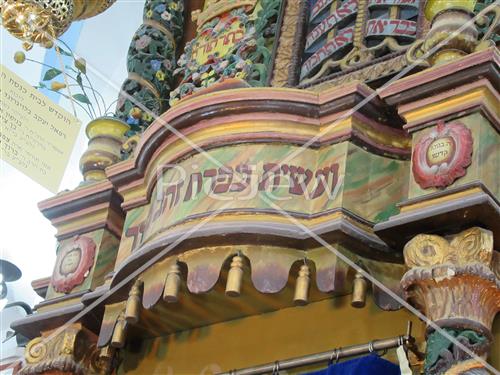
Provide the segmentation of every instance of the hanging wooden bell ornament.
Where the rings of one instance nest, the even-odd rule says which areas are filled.
[[[118,319],[115,325],[111,341],[111,346],[115,348],[123,348],[125,344],[126,337],[127,323],[124,318],[122,314]]]
[[[240,296],[243,277],[243,257],[237,255],[232,258],[232,260],[228,274],[227,282],[226,287],[226,292],[225,290],[226,295],[232,297],[236,297]]]
[[[100,373],[103,374],[110,374],[111,372],[112,364],[115,354],[116,349],[108,345],[100,349],[99,356],[99,363],[101,371]]]
[[[353,292],[352,297],[351,306],[357,308],[361,308],[365,306],[366,301],[367,287],[368,285],[366,280],[363,275],[359,272],[357,272],[354,279],[353,286]]]
[[[294,302],[297,305],[306,305],[308,302],[308,297],[310,281],[310,271],[308,266],[305,264],[300,267],[295,287]]]
[[[99,353],[99,357],[104,360],[110,360],[113,358],[115,351],[116,350],[112,347],[108,345],[101,348]]]
[[[138,322],[141,308],[142,285],[142,281],[137,280],[134,284],[130,290],[128,299],[126,304],[125,315],[125,319],[128,323],[132,324],[136,324]]]
[[[168,272],[163,293],[163,300],[169,303],[174,303],[178,301],[178,296],[180,288],[181,282],[180,272],[180,268],[177,262],[171,266]]]

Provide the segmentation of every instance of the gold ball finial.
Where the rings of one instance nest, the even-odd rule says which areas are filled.
[[[50,48],[54,45],[53,40],[57,38],[67,30],[73,21],[90,17],[100,13],[105,10],[115,2],[115,0],[27,0],[20,1],[15,0],[0,0],[0,6],[2,14],[2,23],[5,29],[15,37],[23,41],[23,49],[30,50],[35,43],[40,44],[46,48]]]
[[[26,57],[25,53],[21,51],[17,51],[14,55],[14,60],[17,64],[21,64],[25,62]]]

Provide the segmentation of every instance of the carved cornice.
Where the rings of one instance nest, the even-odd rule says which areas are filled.
[[[125,326],[136,325],[135,329],[129,331],[141,335],[159,335],[242,317],[294,306],[293,290],[298,288],[306,266],[308,282],[302,304],[351,293],[354,274],[353,270],[328,249],[318,248],[307,251],[277,246],[207,246],[179,254],[170,254],[138,275],[135,281],[106,301],[106,308],[99,336],[99,346],[108,345],[114,336],[122,336]],[[365,264],[368,272],[397,294],[401,294],[399,281],[404,270],[404,265],[367,260],[338,247],[344,254],[355,262]],[[372,285],[374,302],[383,310],[396,310],[402,307],[383,291]],[[226,291],[229,285],[238,290],[237,299]],[[240,276],[239,282],[234,282],[230,275],[233,270]],[[116,278],[111,286],[117,285],[120,279]],[[156,313],[162,311],[161,316]]]
[[[439,228],[443,231],[455,231],[458,222],[463,226],[472,225],[480,225],[493,231],[495,237],[500,236],[500,222],[498,218],[500,214],[500,206],[493,193],[480,182],[473,182],[439,191],[425,196],[412,199],[400,203],[401,212],[388,220],[375,225],[374,230],[377,235],[393,248],[403,249],[405,243],[418,234],[424,232],[432,232]]]
[[[167,147],[169,152],[173,152],[172,144],[180,139],[165,125],[167,124],[191,139],[196,136],[196,144],[205,150],[213,148],[244,143],[275,143],[304,144],[321,132],[325,133],[308,147],[315,148],[348,140],[359,143],[375,153],[406,159],[410,152],[408,135],[395,120],[394,113],[375,96],[364,105],[353,115],[346,116],[346,112],[373,95],[374,91],[359,83],[354,83],[350,85],[325,91],[319,94],[301,90],[278,88],[238,89],[221,91],[187,100],[169,110],[146,130],[135,150],[134,157],[124,162],[116,164],[107,169],[107,176],[125,199],[124,207],[128,206],[127,191],[136,190],[149,184],[147,179],[154,180],[155,160]],[[182,151],[177,150],[175,155],[161,162],[173,163],[194,153],[193,148],[185,143]],[[324,128],[336,122],[335,126],[324,131]]]
[[[70,304],[71,301],[64,301],[59,305],[55,306],[50,310],[45,310],[29,315],[24,318],[16,320],[11,324],[11,328],[17,332],[31,339],[41,335],[45,332],[57,329],[79,314],[80,314],[85,307],[84,303],[74,303]],[[103,312],[103,307],[100,306],[92,310],[91,314],[82,316],[79,322],[90,330],[94,332],[98,330],[99,322]],[[78,298],[85,296],[79,295]]]
[[[479,79],[472,83],[464,85],[454,89],[410,103],[402,105],[398,109],[399,114],[406,120],[405,129],[412,133],[432,124],[437,121],[445,118],[450,119],[458,116],[462,117],[469,113],[480,110],[488,120],[489,119],[493,127],[500,131],[500,96],[496,88],[486,79]]]
[[[396,81],[385,87],[379,90],[379,94],[382,99],[390,105],[399,105],[409,103],[441,93],[477,81],[477,77],[481,76],[489,80],[494,87],[498,87],[500,78],[498,72],[500,59],[500,55],[497,48],[490,48],[490,49],[469,55],[459,60],[438,66]]]
[[[71,191],[64,191],[54,197],[44,200],[38,204],[39,209],[45,217],[49,219],[57,231],[56,237],[60,240],[79,234],[102,228],[107,228],[118,237],[120,237],[124,218],[124,214],[121,208],[122,198],[114,189],[112,184],[107,180],[86,185]]]

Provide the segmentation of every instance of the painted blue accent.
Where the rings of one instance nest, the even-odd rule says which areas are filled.
[[[331,364],[328,368],[318,371],[305,374],[303,375],[400,375],[401,373],[399,366],[382,358],[379,358],[376,354],[371,354],[366,356],[349,360],[338,364]]]
[[[83,26],[83,22],[73,22],[70,27],[60,38],[62,40],[71,47],[72,50],[74,51],[77,45],[81,32]],[[45,55],[43,63],[54,67],[61,70],[61,65],[54,48],[47,50]],[[49,90],[44,89],[40,89],[41,92],[55,102],[58,103],[61,96]],[[41,72],[40,81],[41,82],[46,72],[49,68],[44,66]],[[64,64],[67,65],[69,64],[68,57],[62,56]],[[63,76],[59,76],[55,79],[62,82]],[[61,48],[67,50],[67,48]],[[75,83],[74,81],[69,83]]]

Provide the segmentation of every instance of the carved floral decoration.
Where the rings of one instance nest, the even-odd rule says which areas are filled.
[[[170,93],[170,105],[174,105],[178,101],[198,91],[229,78],[235,78],[240,79],[252,86],[265,86],[270,72],[272,49],[276,31],[276,23],[281,3],[281,0],[261,0],[259,6],[255,7],[253,14],[248,11],[248,2],[241,2],[241,7],[219,15],[200,26],[198,36],[186,45],[184,54],[179,58],[175,74],[181,76],[182,80],[179,86]]]
[[[144,8],[144,16],[143,23],[133,36],[128,52],[127,63],[128,77],[123,84],[116,108],[116,116],[131,126],[130,135],[141,131],[152,123],[154,119],[150,112],[159,115],[168,109],[168,97],[174,86],[173,72],[176,65],[176,49],[181,40],[183,34],[184,12],[184,0],[146,0]]]

